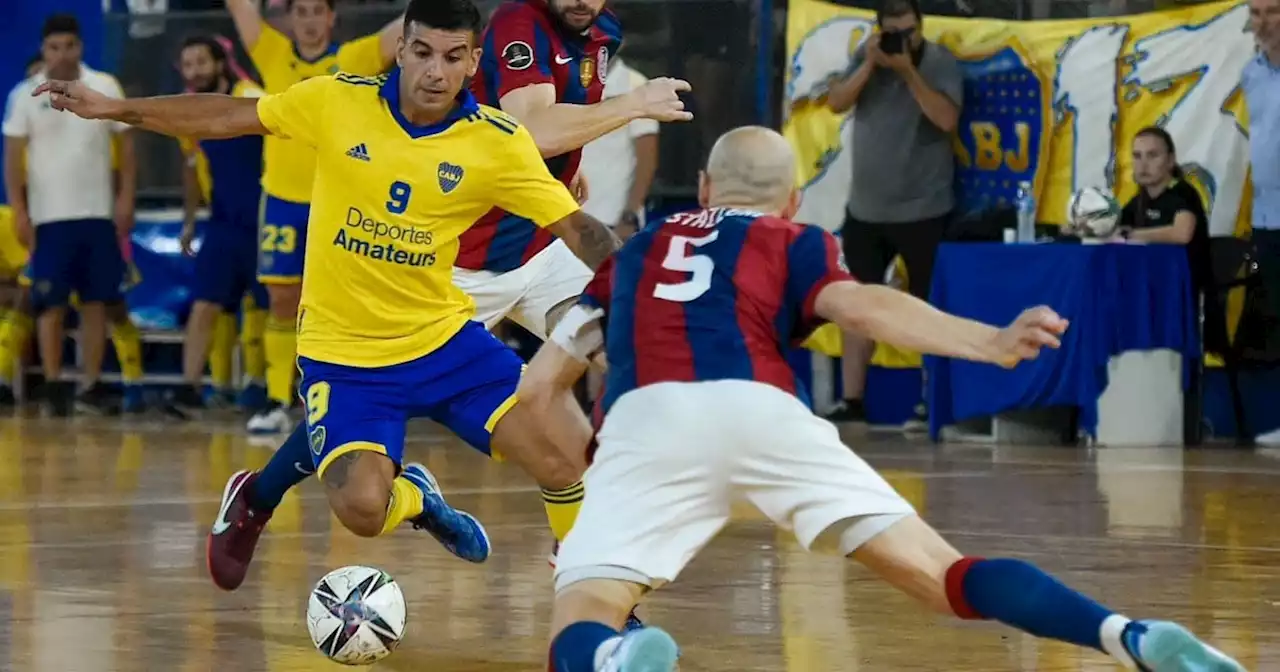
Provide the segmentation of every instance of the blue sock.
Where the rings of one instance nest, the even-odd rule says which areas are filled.
[[[1013,559],[991,559],[965,558],[948,569],[946,577],[946,593],[953,610],[962,618],[979,618],[992,619],[1039,637],[1051,638],[1106,652],[1102,644],[1103,622],[1112,616],[1113,612],[1069,588],[1030,563]]]
[[[309,477],[314,473],[314,466],[309,445],[305,424],[300,423],[262,469],[251,490],[247,495],[250,506],[256,511],[272,511],[281,501],[286,492]]]
[[[621,635],[617,630],[597,622],[580,621],[570,625],[558,634],[552,643],[548,668],[549,672],[594,672],[596,654],[602,643]]]

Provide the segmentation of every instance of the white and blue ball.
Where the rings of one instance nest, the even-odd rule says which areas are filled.
[[[406,622],[406,603],[401,589],[391,576],[379,569],[365,566],[347,566],[332,571],[319,580],[313,589],[308,602],[307,625],[313,643],[320,652],[333,661],[347,665],[367,665],[387,657],[396,648],[404,634]]]
[[[1110,238],[1115,232],[1119,223],[1121,209],[1118,202],[1108,189],[1090,186],[1077,190],[1068,202],[1067,219],[1072,228],[1084,237],[1099,238]]]

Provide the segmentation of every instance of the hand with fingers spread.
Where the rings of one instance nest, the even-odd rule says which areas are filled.
[[[992,344],[992,361],[1005,368],[1012,368],[1022,361],[1035,359],[1043,348],[1057,349],[1061,344],[1060,338],[1069,326],[1069,322],[1048,307],[1040,306],[1023,311],[1011,324],[997,332]]]
[[[78,81],[48,80],[39,85],[33,92],[32,96],[39,96],[48,92],[53,109],[69,111],[85,119],[113,119],[119,101],[94,90]]]
[[[629,93],[640,117],[663,122],[686,121],[692,120],[693,114],[685,110],[683,102],[678,93],[690,91],[691,87],[687,81],[665,77],[659,77],[649,81]]]

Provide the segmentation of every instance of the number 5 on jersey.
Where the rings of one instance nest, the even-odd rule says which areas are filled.
[[[708,255],[691,254],[694,249],[709,244],[718,238],[719,230],[715,230],[703,237],[672,236],[667,253],[662,263],[662,267],[669,270],[690,273],[691,277],[686,281],[678,283],[657,283],[652,294],[657,298],[680,303],[693,301],[703,295],[710,289],[714,268],[714,260]]]

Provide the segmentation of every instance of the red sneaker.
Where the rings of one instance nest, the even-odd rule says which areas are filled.
[[[271,512],[258,512],[250,508],[247,499],[247,492],[258,477],[257,472],[242,471],[233,475],[225,486],[218,515],[213,524],[207,543],[207,566],[214,583],[220,588],[229,591],[237,589],[244,579],[260,535],[271,516]]]

